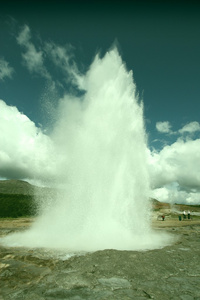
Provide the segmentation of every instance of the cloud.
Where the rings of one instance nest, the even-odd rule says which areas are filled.
[[[12,78],[12,76],[14,72],[14,70],[4,58],[0,58],[0,80],[4,80],[6,77],[11,78]]]
[[[72,54],[73,48],[71,45],[65,45],[65,47],[56,44],[52,42],[48,42],[50,43],[46,43],[45,50],[46,53],[51,60],[57,68],[59,68],[64,73],[66,82],[69,82],[76,86],[80,89],[84,89],[84,76],[81,75],[78,69],[77,65],[74,60],[74,55]]]
[[[44,54],[42,50],[37,50],[35,46],[31,41],[31,33],[29,27],[25,25],[18,36],[17,39],[18,44],[23,47],[24,51],[22,55],[24,65],[26,66],[30,73],[34,73],[38,74],[47,79],[51,79],[51,77],[44,64]]]
[[[159,201],[173,203],[185,204],[189,204],[193,205],[195,204],[199,204],[200,198],[200,192],[193,192],[181,191],[178,186],[173,188],[173,189],[169,186],[165,186],[167,187],[164,187],[153,190],[151,197],[157,199],[159,199]]]
[[[29,43],[31,38],[30,28],[26,25],[24,25],[24,26],[17,38],[17,43],[18,41],[19,45],[26,45],[26,43]]]
[[[159,132],[164,133],[171,133],[171,124],[167,121],[163,122],[157,122],[156,124],[156,128]]]
[[[36,178],[39,180],[46,179],[48,172],[49,176],[53,175],[55,169],[54,160],[55,153],[53,151],[52,143],[49,137],[42,133],[29,118],[22,113],[20,113],[16,107],[8,106],[4,101],[0,100],[0,129],[1,133],[0,138],[0,177],[5,178],[28,179],[32,179]]]
[[[151,180],[151,184],[154,194],[156,190],[156,195],[160,197],[158,200],[178,201],[178,197],[186,202],[192,199],[196,201],[196,193],[200,193],[200,164],[199,166],[200,156],[199,152],[200,146],[200,139],[183,141],[185,140],[179,138],[176,142],[171,145],[166,146],[159,152],[155,152],[149,153],[149,171]],[[200,198],[197,199],[200,201]]]
[[[162,122],[157,122],[156,124],[156,128],[159,133],[164,133],[169,135],[172,137],[173,134],[174,138],[177,136],[179,136],[183,139],[184,138],[190,139],[195,137],[195,133],[199,132],[200,130],[200,123],[196,121],[191,122],[185,125],[180,129],[176,131],[172,131],[171,127],[172,127],[169,121],[166,121]],[[163,144],[165,147],[169,142],[170,141],[163,139],[156,139],[152,142],[159,142]]]
[[[78,88],[79,89],[84,89],[84,76],[81,75],[78,69],[77,65],[74,60],[73,49],[71,45],[60,46],[52,42],[48,42],[43,44],[36,45],[32,42],[32,38],[30,28],[25,24],[17,37],[17,42],[23,49],[22,57],[24,66],[28,69],[30,73],[39,75],[47,79],[58,86],[64,88],[63,83],[65,85],[69,83]],[[50,75],[49,68],[47,68],[47,63],[50,68],[57,68],[56,73],[60,74],[59,81],[53,82],[52,76]]]
[[[200,123],[199,123],[195,121],[193,122],[191,122],[187,124],[181,129],[180,128],[179,133],[183,134],[185,133],[189,133],[191,134],[195,132],[200,131]]]

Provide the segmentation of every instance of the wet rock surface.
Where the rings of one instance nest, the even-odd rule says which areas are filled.
[[[0,300],[8,300],[12,299],[19,300],[23,299],[28,300],[50,300],[54,299],[59,300],[64,299],[77,300],[81,300],[85,299],[94,300],[106,299],[110,300],[143,299],[178,299],[185,300],[200,299],[200,224],[187,224],[179,223],[177,227],[165,226],[163,221],[162,226],[156,230],[167,231],[174,235],[175,241],[173,244],[160,249],[145,251],[128,251],[106,250],[72,256],[67,259],[67,255],[62,252],[56,254],[49,250],[41,249],[33,249],[0,247]]]

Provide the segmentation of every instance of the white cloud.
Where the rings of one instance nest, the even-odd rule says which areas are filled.
[[[1,144],[0,153],[0,177],[5,178],[32,179],[35,177],[40,180],[48,176],[53,176],[54,171],[55,169],[52,143],[49,137],[43,134],[28,117],[18,111],[17,107],[8,106],[4,101],[0,100],[0,146]]]
[[[180,202],[178,201],[178,197],[186,202],[194,200],[200,202],[200,198],[196,196],[200,191],[200,139],[193,140],[189,140],[185,141],[179,138],[176,142],[169,146],[165,146],[160,152],[151,152],[149,159],[149,167],[151,182],[152,187],[155,194],[161,198],[157,200],[164,200]]]
[[[179,186],[173,188],[173,189],[168,186],[167,186],[153,190],[151,197],[157,199],[159,199],[159,201],[164,202],[184,204],[199,204],[200,202],[200,192],[192,192],[183,191],[179,190]]]
[[[159,132],[164,133],[171,133],[171,124],[167,121],[163,122],[157,122],[156,124],[156,128]]]
[[[73,47],[70,45],[61,46],[54,43],[50,42],[44,44],[40,44],[36,46],[32,41],[31,32],[28,26],[25,25],[18,36],[17,39],[18,44],[22,47],[24,51],[22,54],[23,62],[26,67],[30,73],[34,73],[39,75],[49,80],[54,84],[51,76],[45,63],[49,61],[52,67],[54,65],[58,70],[62,74],[61,81],[56,83],[58,86],[62,86],[62,82],[69,83],[69,82],[76,86],[80,89],[84,89],[84,76],[81,75],[75,62],[72,53]]]
[[[11,78],[12,78],[12,77],[14,70],[4,58],[1,58],[0,61],[0,80],[4,80],[6,77]]]
[[[66,68],[68,69],[70,65],[70,60],[72,60],[73,56],[71,53],[71,49],[73,48],[69,45],[65,47],[59,46],[54,43],[50,42],[52,43],[48,42],[50,43],[46,43],[46,47],[45,48],[46,52],[50,55],[52,59],[55,64],[56,65],[65,69]]]
[[[47,54],[50,58],[56,67],[63,71],[65,76],[65,80],[72,83],[77,86],[81,89],[84,89],[84,76],[81,75],[75,62],[73,59],[72,50],[73,49],[71,45],[67,45],[64,47],[51,42],[47,43],[46,42],[45,50]]]
[[[183,203],[200,204],[200,139],[192,139],[193,133],[200,131],[200,124],[195,121],[189,123],[184,126],[177,132],[172,132],[171,127],[169,122],[158,122],[156,125],[157,131],[165,133],[179,133],[182,137],[172,144],[170,145],[165,145],[160,152],[152,151],[149,156],[149,167],[152,190],[152,197],[154,197],[161,201]],[[187,139],[183,138],[187,133]]]
[[[25,24],[19,35],[17,38],[17,43],[18,41],[19,45],[26,45],[26,43],[29,43],[31,38],[30,28],[26,25]]]
[[[27,50],[22,56],[26,65],[30,72],[34,72],[43,73],[43,61],[42,52],[37,52],[33,44],[29,44],[28,46],[27,44]]]
[[[23,61],[25,66],[26,66],[30,73],[36,73],[47,79],[51,79],[51,77],[46,68],[44,64],[44,54],[42,50],[38,51],[35,46],[31,41],[31,35],[29,27],[25,25],[20,33],[17,38],[17,41],[19,45],[23,47],[24,51],[22,55]]]
[[[179,133],[183,134],[186,133],[190,133],[190,134],[195,132],[200,131],[200,123],[199,123],[195,121],[193,122],[191,122],[187,124],[181,129],[180,128]]]

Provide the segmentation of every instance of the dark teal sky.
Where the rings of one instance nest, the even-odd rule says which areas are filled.
[[[174,3],[169,1],[66,1],[48,1],[40,3],[36,1],[6,1],[1,3],[0,20],[0,58],[4,58],[13,67],[14,71],[12,78],[6,78],[0,82],[0,99],[4,100],[8,105],[14,105],[36,123],[42,123],[41,98],[47,88],[47,84],[44,78],[29,73],[22,64],[21,49],[16,42],[16,38],[24,25],[30,26],[32,41],[39,48],[45,42],[52,41],[63,46],[67,44],[72,45],[75,58],[81,71],[86,71],[95,55],[99,50],[103,54],[110,48],[114,41],[118,41],[120,53],[129,70],[133,70],[134,78],[139,92],[144,102],[146,123],[150,144],[158,147],[163,144],[152,142],[156,139],[163,139],[155,127],[157,122],[169,121],[174,131],[178,130],[188,123],[195,121],[200,122],[199,112],[200,108],[200,90],[199,86],[200,72],[200,5],[192,1],[179,1]],[[164,136],[171,143],[174,136]],[[55,77],[59,75],[52,69]]]

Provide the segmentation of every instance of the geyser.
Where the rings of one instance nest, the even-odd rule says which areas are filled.
[[[64,96],[60,101],[57,112],[57,121],[51,136],[52,146],[47,160],[51,166],[52,158],[55,166],[54,173],[57,182],[62,187],[57,196],[48,195],[41,201],[40,214],[32,228],[25,232],[4,237],[4,243],[15,246],[63,248],[73,251],[91,251],[110,248],[119,249],[147,249],[159,247],[164,242],[151,230],[148,198],[150,194],[147,166],[147,149],[143,115],[143,106],[138,100],[132,72],[128,72],[116,49],[107,52],[102,59],[97,55],[87,73],[80,78],[84,92],[80,98],[69,95]]]

